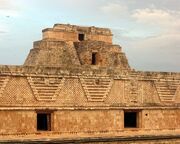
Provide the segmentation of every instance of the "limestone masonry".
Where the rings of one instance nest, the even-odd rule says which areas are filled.
[[[180,73],[166,72],[149,72],[135,71],[129,66],[128,61],[120,46],[112,44],[112,34],[109,28],[85,27],[66,24],[55,24],[53,28],[48,28],[43,30],[43,36],[42,40],[34,42],[33,46],[23,66],[12,66],[0,65],[0,140],[16,140],[24,138],[29,140],[45,138],[51,139],[55,138],[62,142],[69,140],[81,143],[86,142],[93,143],[100,142],[105,144],[107,140],[111,143],[130,143],[134,140],[137,144],[142,143],[180,143]]]

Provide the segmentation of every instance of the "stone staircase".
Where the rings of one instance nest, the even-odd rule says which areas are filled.
[[[108,95],[111,89],[113,82],[113,80],[109,78],[80,78],[81,83],[84,90],[85,94],[87,97],[88,101],[95,102],[103,102]]]
[[[0,97],[1,97],[6,86],[9,80],[9,77],[7,76],[0,76]]]
[[[168,80],[160,79],[161,80],[157,80],[155,83],[157,91],[162,102],[173,102],[174,100],[176,91],[180,83],[179,80],[170,80],[172,79]]]
[[[27,78],[30,85],[37,100],[42,101],[51,101],[56,100],[56,98],[58,95],[64,82],[64,78],[55,78],[49,77],[51,78],[47,77],[29,77]]]

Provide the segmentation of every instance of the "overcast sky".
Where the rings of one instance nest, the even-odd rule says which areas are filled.
[[[65,23],[89,26],[110,27],[114,34],[114,43],[121,45],[127,57],[132,68],[145,71],[169,71],[180,72],[180,0],[0,0],[0,64],[22,65],[32,46],[33,41],[40,40],[41,38],[41,30],[48,27],[52,27],[56,23]]]

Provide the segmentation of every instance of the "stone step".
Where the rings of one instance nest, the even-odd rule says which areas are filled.
[[[160,93],[159,92],[159,96],[163,97],[161,96],[166,97],[170,97],[168,96],[172,97],[175,95],[173,94],[168,94],[162,93],[164,94]]]
[[[88,86],[90,85],[86,86],[87,89],[92,88],[104,88],[106,89],[110,86]]]
[[[89,93],[90,96],[102,96],[102,97],[106,94],[104,93],[105,94],[93,93]]]
[[[97,96],[93,96],[92,98],[92,95],[90,99],[103,99],[105,97],[101,96],[103,97]]]
[[[174,95],[175,91],[173,90],[174,91],[168,90],[170,91],[163,91],[165,90],[161,91],[159,89],[158,93],[169,94],[170,94]]]
[[[156,86],[159,87],[167,87],[171,86],[174,87],[175,85],[175,87],[179,85],[180,84],[170,83],[164,83],[166,82],[162,83],[159,83],[155,82]]]
[[[177,85],[180,84],[179,80],[178,82],[174,81],[159,81],[155,83],[160,84],[173,84]]]
[[[89,95],[103,95],[107,93],[104,92],[89,92]]]
[[[166,102],[169,103],[167,102],[171,103],[174,101],[172,100],[160,100],[163,102]]]
[[[49,92],[50,93],[46,92],[48,93],[42,92],[38,92],[39,95],[51,95],[51,96],[55,94],[53,91],[53,93]]]
[[[47,92],[42,91],[38,91],[39,94],[47,94],[45,93],[50,94],[54,94],[56,92],[52,91],[54,92],[50,91],[45,91]]]
[[[172,83],[179,84],[180,82],[179,80],[175,81],[176,80],[170,80],[172,81],[165,80],[167,81],[156,81],[156,83]]]
[[[174,88],[164,87],[157,87],[157,90],[166,91],[166,90],[170,90],[174,91],[178,88]]]
[[[42,100],[47,101],[45,100],[49,101],[54,100],[56,99],[48,98],[39,97],[39,99],[37,100]]]
[[[162,83],[164,84],[155,84],[159,87],[167,87],[169,85]]]
[[[161,99],[165,100],[173,100],[173,98],[169,98],[164,97],[164,98]]]
[[[157,81],[158,82],[172,82],[175,83],[173,82],[178,83],[180,82],[180,80],[168,79],[162,79]]]
[[[82,84],[90,84],[97,85],[106,84],[104,85],[111,83],[109,82],[86,82]]]
[[[105,100],[101,99],[89,99],[89,101],[94,102],[103,102]]]
[[[160,94],[160,97],[174,97],[174,95],[162,94]]]
[[[161,97],[161,100],[167,100],[165,99],[173,100],[173,97]]]
[[[157,88],[157,90],[162,92],[165,91],[169,91],[173,92],[177,90],[175,89],[169,89],[168,86],[165,90],[165,88]]]
[[[169,98],[167,97],[172,98],[175,96],[173,95],[159,95],[161,99],[162,98]]]
[[[92,90],[85,90],[87,94],[88,93],[106,93],[108,91],[104,90],[102,91]]]
[[[88,97],[88,99],[104,99],[104,97]]]
[[[39,87],[35,89],[38,91],[42,91],[40,90],[45,91],[54,91],[58,88],[50,87]]]
[[[108,90],[106,89],[110,87],[87,87],[86,86],[85,90],[89,90],[100,91],[105,91]]]
[[[158,93],[168,93],[175,94],[175,91],[177,90],[169,90],[171,89],[167,90],[163,89],[164,90],[160,89],[159,88]]]
[[[104,97],[92,97],[88,99],[95,100],[104,100]]]
[[[160,93],[159,96],[166,96],[164,97],[169,96],[174,96],[174,94],[164,94]]]
[[[34,83],[32,84],[38,87],[45,86],[51,86],[58,87],[59,84],[34,84]]]
[[[84,82],[93,82],[97,80],[99,79],[94,80],[96,79],[85,79]],[[110,82],[112,80],[106,79],[100,79],[99,78],[100,82]]]
[[[108,87],[110,85],[86,85],[86,87]]]
[[[39,96],[40,99],[52,99],[52,97],[44,96]]]
[[[59,87],[57,86],[51,86],[53,85],[49,86],[43,86],[45,85],[41,86],[34,85],[35,88],[36,86],[36,89],[48,89],[46,88],[51,89],[57,89]]]
[[[111,84],[107,83],[109,84],[84,84],[82,85],[91,86],[109,86]]]

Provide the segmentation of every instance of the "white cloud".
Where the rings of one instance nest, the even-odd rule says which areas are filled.
[[[134,23],[134,28],[126,30],[125,33],[120,32],[121,37],[121,44],[123,43],[122,47],[124,47],[124,51],[126,51],[130,63],[135,69],[144,70],[174,71],[180,71],[180,29],[179,30],[180,24],[180,11],[168,10],[162,9],[158,9],[153,7],[149,8],[138,9],[132,10],[131,16],[133,25]],[[126,41],[122,41],[125,39]]]
[[[100,8],[104,13],[109,14],[113,16],[118,15],[122,15],[128,12],[128,10],[127,6],[119,3],[108,3],[108,4],[103,6]]]
[[[7,8],[11,7],[11,3],[9,1],[5,0],[0,0],[0,9],[9,9]]]
[[[9,10],[7,9],[12,10],[17,10],[18,8],[18,4],[19,0],[16,0],[16,2],[12,0],[0,0],[0,9],[3,10]]]
[[[133,14],[132,15],[133,18],[139,23],[155,27],[159,27],[164,32],[169,32],[167,33],[175,32],[179,31],[180,23],[180,11],[166,10],[158,9],[152,8],[154,9],[146,8],[144,9],[139,9],[135,10]]]
[[[19,4],[20,1],[19,0],[15,0],[17,1],[15,2],[12,0],[0,0],[0,16],[8,16],[15,17],[19,16],[20,5]]]
[[[127,46],[130,49],[128,55],[132,58],[131,60],[132,64],[136,69],[147,70],[154,70],[173,71],[180,71],[180,62],[179,64],[180,58],[180,34],[162,34],[164,35],[159,35],[155,37],[150,37],[143,39],[141,39],[134,41],[129,42]],[[136,61],[136,63],[132,62],[135,61]]]

